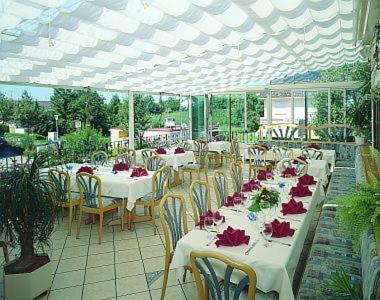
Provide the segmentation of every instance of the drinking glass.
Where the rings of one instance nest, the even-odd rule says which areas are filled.
[[[269,210],[270,206],[269,202],[266,202],[264,201],[260,203],[260,207],[263,214],[264,221],[264,223],[267,218],[268,212],[268,208]]]
[[[266,241],[266,242],[264,246],[267,247],[269,246],[269,243],[268,243],[273,233],[273,228],[271,223],[266,223],[265,222],[264,227],[262,232],[264,237]]]
[[[206,231],[208,232],[208,236],[210,236],[211,231],[213,230],[214,224],[214,218],[211,216],[206,216],[204,220],[204,223]]]
[[[220,225],[223,223],[223,216],[220,212],[218,215],[214,216],[214,222],[216,226],[217,230],[218,234],[219,232]]]
[[[239,196],[235,197],[233,199],[234,208],[235,206],[238,212],[242,210],[240,209],[242,204],[243,198]]]
[[[291,188],[291,175],[289,174],[285,174],[284,177],[288,190],[289,189]]]
[[[266,172],[266,180],[268,181],[272,180],[273,176],[271,171],[267,171],[269,172]]]

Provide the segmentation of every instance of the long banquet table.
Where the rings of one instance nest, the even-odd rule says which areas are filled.
[[[223,254],[232,259],[246,264],[252,267],[255,271],[257,275],[257,288],[264,292],[275,291],[279,293],[279,299],[289,300],[294,298],[292,287],[293,278],[316,206],[324,199],[323,187],[320,179],[315,186],[311,186],[312,196],[299,198],[295,197],[296,201],[302,200],[307,211],[306,213],[298,215],[288,215],[284,218],[290,222],[291,228],[297,229],[292,237],[272,239],[278,241],[291,244],[291,246],[284,245],[274,242],[270,243],[271,247],[265,247],[261,241],[252,249],[249,255],[245,255],[245,251],[248,249],[252,242],[235,247],[222,247],[217,248],[213,242],[210,246],[206,245],[210,238],[205,230],[194,229],[191,231],[178,242],[171,264],[171,269],[182,269],[182,267],[190,263],[189,258],[190,253],[194,250],[201,251],[215,251]],[[247,234],[252,237],[258,232],[253,227],[258,225],[249,220],[247,216],[248,211],[240,213],[238,213],[227,208],[220,208],[226,218],[226,222],[222,225],[221,230],[225,230],[229,225],[236,229],[244,229]],[[231,280],[236,283],[241,279],[235,273]],[[286,196],[281,199],[282,203],[289,201],[290,196]],[[216,264],[216,273],[222,274],[218,272],[218,267]],[[278,216],[282,216],[278,209]],[[284,221],[282,218],[278,221]]]

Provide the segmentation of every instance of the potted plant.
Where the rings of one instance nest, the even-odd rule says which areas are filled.
[[[371,115],[371,94],[366,94],[361,97],[357,97],[355,93],[353,93],[353,99],[348,103],[347,112],[347,116],[348,124],[354,127],[355,129],[353,133],[355,138],[356,145],[364,145],[366,138],[370,140],[371,132],[371,127],[372,125],[369,117],[367,117]]]
[[[5,171],[0,174],[0,234],[4,235],[7,242],[12,246],[19,246],[21,252],[16,259],[4,266],[4,291],[5,299],[17,300],[18,299],[33,299],[48,290],[51,284],[51,268],[49,256],[44,253],[44,248],[49,245],[49,238],[54,228],[55,212],[55,206],[51,196],[49,183],[39,175],[39,160],[36,156],[31,164],[26,164],[21,167]]]

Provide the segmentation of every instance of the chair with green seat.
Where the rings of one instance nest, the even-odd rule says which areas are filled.
[[[154,150],[148,149],[143,149],[141,152],[143,163],[145,166],[146,162],[146,161],[149,157],[157,155],[157,154]]]
[[[218,208],[219,208],[225,205],[227,196],[228,196],[228,186],[226,174],[223,170],[217,170],[213,172],[213,179],[214,189],[217,201]]]
[[[76,209],[80,204],[79,195],[71,192],[71,187],[70,178],[69,174],[65,171],[56,169],[50,169],[48,174],[52,189],[52,195],[55,202],[57,206],[61,208],[62,212],[62,219],[64,216],[64,209],[67,208],[69,209],[68,235],[71,235],[72,222],[76,213]]]
[[[210,189],[207,181],[196,180],[191,184],[190,191],[190,201],[192,208],[193,212],[193,216],[195,224],[199,223],[200,216],[205,215],[208,210],[212,210],[211,209]]]
[[[188,164],[182,168],[182,173],[183,183],[184,181],[184,174],[185,172],[189,173],[190,179],[190,185],[192,182],[192,173],[196,173],[198,177],[198,180],[200,180],[200,175],[203,170],[205,174],[206,181],[208,181],[208,177],[207,173],[209,161],[208,152],[208,147],[206,147],[202,149],[196,157],[197,162],[195,163]]]
[[[132,217],[134,222],[151,221],[154,234],[156,236],[155,213],[155,207],[159,205],[162,198],[167,192],[168,183],[170,179],[170,170],[169,166],[164,166],[158,170],[153,174],[152,181],[152,188],[151,192],[136,201],[135,204],[136,208],[138,206],[149,207],[149,212],[150,212],[149,216],[143,215],[145,216],[136,215],[135,208],[132,215]]]
[[[99,215],[99,228],[98,232],[99,236],[99,244],[101,244],[102,236],[103,223],[104,213],[111,211],[115,211],[122,207],[122,201],[118,201],[118,199],[110,198],[102,196],[102,186],[101,179],[97,176],[88,173],[82,172],[76,175],[76,183],[79,189],[80,199],[80,207],[78,223],[77,228],[77,238],[79,238],[81,224],[82,220],[82,216],[83,212]],[[122,231],[124,226],[124,212],[122,212],[121,217],[121,225]]]
[[[146,164],[145,166],[148,171],[156,171],[160,169],[165,166],[167,165],[166,160],[158,155],[153,155],[155,156],[148,157],[146,160]]]
[[[230,174],[232,179],[233,187],[234,192],[240,193],[242,192],[243,180],[242,167],[242,163],[237,161],[233,161],[230,165]]]
[[[96,166],[103,166],[107,164],[108,160],[108,156],[106,152],[102,151],[95,151],[91,156],[91,163]]]
[[[127,164],[132,168],[135,166],[136,162],[136,155],[134,150],[130,149],[128,149],[128,152],[121,154],[117,155],[114,159],[114,163],[123,163]]]

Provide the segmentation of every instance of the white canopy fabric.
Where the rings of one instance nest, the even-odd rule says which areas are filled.
[[[125,91],[129,90],[159,92],[193,93],[253,87],[256,83],[288,75],[327,68],[333,65],[353,62],[360,58],[360,46],[354,46],[357,0],[147,0],[2,0],[0,7],[0,80],[4,82],[31,83],[62,86],[87,87]]]

